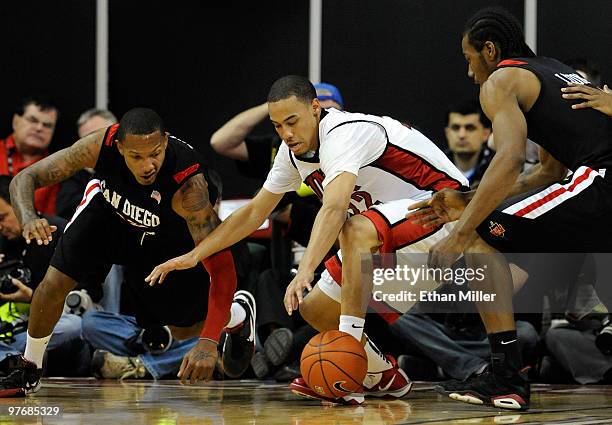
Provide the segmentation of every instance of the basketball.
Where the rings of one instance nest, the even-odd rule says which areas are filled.
[[[320,395],[331,398],[338,398],[356,391],[362,384],[367,372],[367,356],[361,343],[347,333],[335,330],[318,333],[311,339],[302,352],[300,368],[303,378],[309,387]]]

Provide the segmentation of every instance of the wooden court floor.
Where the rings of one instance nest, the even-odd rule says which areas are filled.
[[[106,425],[129,424],[177,425],[182,424],[259,424],[263,425],[284,424],[298,425],[351,424],[572,424],[577,425],[612,424],[612,386],[532,386],[532,406],[529,411],[519,413],[469,405],[452,401],[435,393],[429,383],[418,383],[405,399],[389,401],[369,399],[367,405],[355,407],[342,406],[326,407],[317,402],[295,396],[282,385],[257,381],[233,381],[215,382],[193,386],[182,386],[178,381],[127,381],[123,383],[115,381],[97,381],[93,379],[45,379],[43,388],[33,397],[0,399],[0,424],[102,424]],[[33,413],[36,407],[52,413],[59,407],[59,415],[40,416]],[[14,416],[18,406],[26,415]]]

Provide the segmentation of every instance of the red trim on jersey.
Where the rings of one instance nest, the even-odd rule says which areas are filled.
[[[114,142],[116,134],[118,130],[119,126],[119,124],[114,124],[108,128],[105,138],[104,143],[105,146],[112,146]]]
[[[173,178],[177,184],[181,184],[187,176],[188,176],[195,171],[200,167],[200,163],[196,163],[182,171],[178,172],[179,173],[174,174]]]
[[[388,143],[383,155],[371,165],[387,171],[418,187],[420,189],[428,189],[438,191],[444,188],[459,189],[461,186],[459,182],[441,171],[436,169],[421,158],[407,151]]]
[[[586,180],[587,180],[591,172],[595,171],[587,167],[584,174],[576,178],[573,182],[567,189],[562,186],[547,195],[541,199],[539,199],[528,205],[522,209],[516,212],[514,215],[519,216],[523,216],[547,203],[551,201],[564,193],[571,192],[575,189],[577,185]]]
[[[518,65],[526,65],[529,63],[524,61],[520,61],[509,59],[507,59],[502,61],[497,64],[497,67],[505,66]]]
[[[99,188],[101,191],[101,187],[100,184],[96,183],[92,185],[86,190],[86,191],[82,200],[77,207],[77,208],[81,206],[85,203],[90,192],[94,190],[95,188]]]

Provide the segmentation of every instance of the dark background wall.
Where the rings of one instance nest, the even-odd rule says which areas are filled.
[[[246,181],[238,175],[233,162],[212,153],[208,143],[211,133],[239,111],[263,102],[270,84],[278,77],[291,73],[308,74],[308,0],[289,2],[278,0],[255,2],[228,0],[219,5],[214,2],[124,1],[110,0],[110,107],[118,116],[135,106],[146,105],[158,110],[173,133],[191,143],[210,156],[210,162],[223,174],[226,197],[251,194],[260,184],[256,181]],[[467,67],[460,51],[461,32],[465,21],[477,8],[492,4],[502,4],[523,21],[523,0],[488,1],[484,0],[324,0],[323,5],[322,80],[336,84],[341,89],[349,110],[389,115],[413,124],[438,143],[443,145],[443,114],[447,105],[457,100],[477,95],[477,89],[467,77]],[[13,108],[18,99],[26,93],[44,91],[56,98],[62,114],[52,146],[55,150],[73,142],[76,134],[74,124],[79,113],[94,105],[95,75],[95,2],[91,0],[63,0],[51,2],[0,2],[0,16],[4,17],[0,30],[4,54],[0,71],[0,138],[9,133]],[[598,62],[606,82],[612,82],[612,30],[608,20],[612,13],[612,2],[608,0],[590,0],[578,3],[567,0],[538,0],[538,53],[563,59],[574,56],[586,56]],[[273,131],[267,122],[256,129],[259,133]]]

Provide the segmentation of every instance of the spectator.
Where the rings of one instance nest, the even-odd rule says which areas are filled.
[[[28,97],[21,101],[13,115],[12,124],[13,133],[4,139],[0,141],[0,175],[7,175],[13,177],[23,169],[47,156],[49,146],[53,136],[59,114],[57,107],[43,96],[38,97]],[[35,206],[36,210],[46,214],[55,215],[56,200],[59,189],[59,184],[47,187],[38,189],[35,193]]]
[[[447,155],[451,160],[462,172],[469,181],[471,187],[476,187],[488,166],[494,153],[486,144],[491,132],[491,124],[482,111],[477,101],[464,101],[453,106],[447,111],[445,133],[448,145]]]

